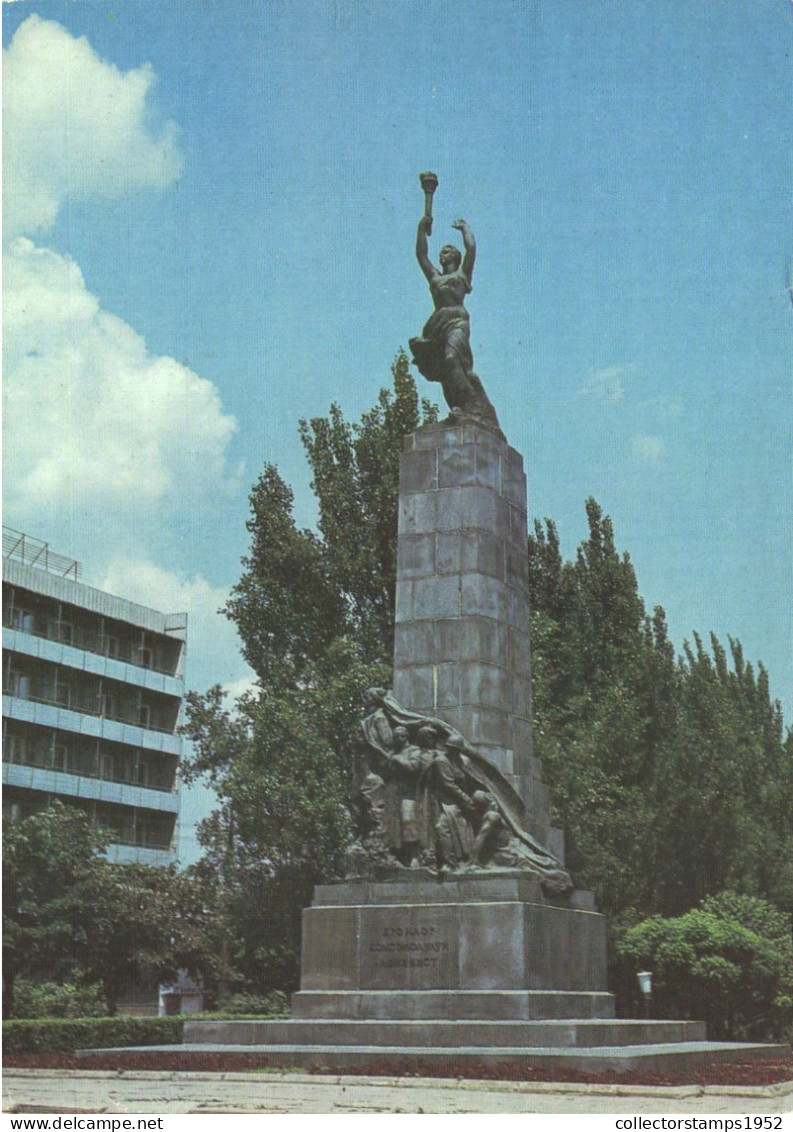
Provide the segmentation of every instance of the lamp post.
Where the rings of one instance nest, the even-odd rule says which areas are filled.
[[[644,1005],[644,1018],[650,1018],[650,1003],[652,992],[652,971],[646,970],[637,973],[637,977],[639,984],[640,993],[642,994]]]

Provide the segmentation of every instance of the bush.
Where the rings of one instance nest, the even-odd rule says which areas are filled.
[[[790,939],[790,918],[764,900],[725,893],[704,899],[699,907],[673,920],[655,916],[627,929],[616,944],[616,953],[625,983],[627,970],[647,966],[653,970],[653,1015],[666,1018],[697,1018],[706,1021],[710,1038],[747,1040],[780,1038],[790,1020],[793,1003],[793,946]]]
[[[3,1050],[8,1054],[71,1052],[87,1049],[180,1044],[182,1039],[182,1017],[113,1017],[104,1018],[11,1020],[3,1023]]]
[[[79,982],[60,983],[46,982],[38,984],[18,978],[14,990],[14,1005],[13,1016],[18,1019],[108,1017],[108,1008],[100,987],[95,984],[87,984]]]
[[[230,996],[222,1007],[217,1010],[207,1011],[199,1015],[190,1015],[191,1019],[196,1018],[228,1019],[237,1018],[275,1018],[286,1017],[290,1015],[289,997],[282,991],[274,990],[262,995],[246,992],[236,993]]]

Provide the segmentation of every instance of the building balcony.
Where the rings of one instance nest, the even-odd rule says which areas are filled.
[[[166,792],[134,785],[118,783],[96,778],[85,777],[38,767],[18,765],[4,762],[2,766],[2,781],[4,786],[21,788],[71,798],[125,806],[171,814],[179,813],[179,791]]]
[[[113,719],[94,713],[72,710],[46,699],[29,697],[24,698],[3,694],[3,713],[6,719],[15,719],[43,726],[118,743],[159,751],[180,757],[182,748],[181,737],[170,730],[143,727],[128,720]]]

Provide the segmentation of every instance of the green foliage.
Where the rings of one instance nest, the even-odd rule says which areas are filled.
[[[349,797],[358,724],[366,688],[390,682],[395,584],[399,456],[405,434],[436,415],[429,405],[420,406],[405,354],[399,353],[392,369],[393,391],[382,390],[375,406],[356,424],[348,424],[335,404],[328,417],[300,423],[319,507],[319,533],[296,528],[292,493],[273,466],[268,465],[251,493],[251,550],[225,610],[239,630],[244,655],[258,676],[258,688],[228,709],[221,688],[188,697],[186,731],[193,749],[183,768],[187,782],[203,776],[217,792],[221,806],[198,831],[206,853],[200,869],[226,937],[223,978],[233,991],[258,993],[270,987],[292,988],[298,980],[301,908],[310,903],[314,883],[339,875],[349,836]]]
[[[2,1030],[4,1054],[22,1054],[72,1052],[79,1050],[131,1046],[162,1045],[180,1044],[182,1040],[182,1019],[178,1017],[126,1017],[65,1019],[4,1020]]]
[[[106,1017],[108,1012],[106,1001],[99,986],[78,979],[60,984],[53,982],[34,983],[29,980],[18,979],[14,989],[14,1015],[21,1019]]]
[[[91,828],[89,821],[82,813],[56,802],[48,809],[20,822],[5,822],[3,828],[3,959],[4,1017],[14,1014],[14,985],[17,977],[26,972],[37,972],[50,977],[65,976],[74,967],[78,935],[81,930],[83,884],[107,844],[102,832]]]
[[[715,636],[708,652],[697,635],[678,662],[668,636],[663,609],[646,614],[629,557],[617,552],[611,522],[592,499],[587,504],[589,534],[572,563],[563,560],[554,523],[537,524],[529,543],[535,744],[551,788],[553,817],[566,833],[569,865],[580,886],[594,888],[601,908],[611,914],[682,913],[704,897],[729,886],[793,907],[793,739],[784,736],[779,705],[770,700],[767,673],[746,663],[739,643],[730,639],[730,661]]]
[[[228,997],[222,1010],[208,1011],[190,1017],[211,1020],[241,1018],[252,1018],[259,1019],[288,1017],[290,1013],[289,997],[281,991],[275,990],[265,994],[257,994],[245,992],[235,993]]]
[[[94,830],[83,813],[58,802],[23,821],[5,823],[3,830],[3,922],[5,942],[3,961],[4,1011],[7,1018],[20,1015],[14,994],[16,981],[22,975],[34,980],[98,985],[111,1013],[122,991],[144,974],[166,981],[175,977],[179,967],[195,972],[212,968],[210,920],[203,903],[203,892],[194,879],[171,868],[111,864],[100,854],[106,843],[102,832]]]
[[[706,1021],[710,1038],[727,1039],[767,1038],[778,1037],[792,1016],[793,952],[790,935],[791,919],[765,901],[728,892],[704,900],[699,907],[671,920],[657,915],[627,929],[617,941],[616,952],[626,986],[641,966],[653,970],[653,1014],[658,1017],[699,1018]]]

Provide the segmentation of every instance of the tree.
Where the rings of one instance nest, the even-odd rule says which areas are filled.
[[[653,1011],[656,1016],[672,1018],[690,1017],[706,1020],[711,1039],[779,1038],[793,1008],[793,946],[791,942],[791,918],[761,899],[744,897],[729,891],[701,902],[699,907],[671,920],[656,915],[627,930],[618,941],[617,954],[628,986],[635,981],[635,970],[644,965],[653,970]]]
[[[102,831],[92,828],[86,815],[57,801],[47,809],[19,822],[5,822],[3,826],[3,1017],[14,1016],[14,984],[20,974],[35,972],[51,977],[63,977],[74,969],[83,908],[81,897],[84,878],[96,866],[108,842]]]
[[[183,768],[188,782],[203,775],[219,795],[220,807],[198,832],[205,850],[204,871],[213,881],[230,937],[229,951],[240,989],[290,988],[297,980],[301,908],[310,902],[313,884],[339,874],[349,837],[349,798],[357,728],[366,687],[390,682],[395,584],[399,459],[404,435],[436,416],[433,406],[420,402],[403,352],[392,366],[393,390],[381,390],[376,404],[355,424],[348,424],[335,404],[327,417],[301,422],[300,433],[308,457],[319,508],[319,532],[296,528],[292,493],[273,465],[267,465],[249,496],[251,549],[225,611],[240,633],[243,653],[257,675],[257,688],[227,710],[221,688],[189,697],[185,732],[193,743]]]
[[[709,651],[697,635],[678,661],[668,636],[663,608],[647,615],[629,557],[616,550],[612,525],[593,499],[587,502],[589,534],[571,563],[563,559],[554,523],[536,524],[529,543],[535,742],[550,786],[554,819],[566,830],[569,865],[579,884],[595,889],[601,909],[627,923],[657,912],[674,916],[728,886],[791,906],[793,887],[793,847],[790,830],[793,807],[793,739],[784,738],[780,707],[770,699],[767,673],[760,664],[756,676],[737,641],[730,640],[730,657],[714,636]]]
[[[3,919],[5,943],[3,957],[4,1010],[9,1017],[14,1013],[14,983],[21,974],[36,980],[68,981],[79,975],[84,983],[99,985],[112,1013],[121,993],[144,974],[164,982],[174,978],[181,967],[195,974],[212,968],[211,918],[204,904],[203,893],[195,879],[171,868],[109,863],[102,853],[108,843],[104,832],[92,827],[87,816],[77,809],[56,801],[48,808],[21,821],[3,825]]]
[[[601,908],[610,913],[630,907],[646,908],[652,904],[654,845],[652,801],[653,768],[669,727],[674,698],[675,662],[661,608],[648,618],[629,556],[617,552],[612,524],[592,498],[586,504],[589,532],[572,563],[563,561],[557,530],[551,520],[536,524],[528,546],[531,611],[535,748],[545,765],[545,776],[550,785],[554,820],[565,829],[569,866],[580,885],[595,888]]]

